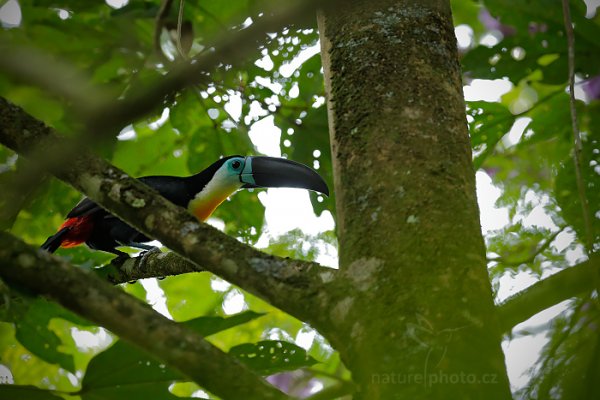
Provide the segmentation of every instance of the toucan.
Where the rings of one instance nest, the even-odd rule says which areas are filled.
[[[219,159],[203,171],[188,177],[162,176],[146,176],[138,179],[158,192],[174,204],[184,207],[200,221],[205,221],[222,202],[241,188],[274,188],[279,187],[302,188],[318,192],[328,196],[329,190],[323,178],[314,170],[304,165],[287,159],[259,156],[247,156],[234,155]],[[120,257],[129,257],[116,247],[125,246],[149,250],[154,248],[147,244],[151,239],[108,212],[86,197],[68,213],[65,221],[54,235],[50,236],[40,248],[54,253],[59,247],[70,248],[84,243],[92,249],[112,253]]]

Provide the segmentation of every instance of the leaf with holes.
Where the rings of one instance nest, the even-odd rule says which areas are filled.
[[[173,382],[184,378],[180,373],[171,369],[146,353],[122,341],[118,341],[112,347],[93,358],[90,362],[83,380],[80,394],[83,399],[111,399],[115,400],[147,397],[154,398],[160,394],[161,399],[170,398],[168,388]]]
[[[81,399],[95,399],[128,400],[132,398],[159,398],[163,399],[178,398],[169,393],[169,386],[176,381],[185,380],[185,377],[178,372],[171,369],[150,355],[123,341],[119,341],[111,347],[93,358],[89,365],[82,383]],[[229,317],[200,317],[182,323],[203,336],[207,336],[250,321],[264,315],[250,311],[248,311]]]
[[[230,349],[229,354],[239,359],[252,369],[263,375],[269,375],[284,371],[294,370],[299,368],[312,366],[319,361],[308,355],[304,349],[292,343],[281,341],[261,341],[255,344],[249,343],[236,346]]]

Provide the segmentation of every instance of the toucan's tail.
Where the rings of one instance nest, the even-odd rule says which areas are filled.
[[[56,233],[48,238],[40,247],[48,252],[53,253],[60,247],[67,235],[71,231],[72,227],[64,227]]]
[[[93,220],[93,216],[87,215],[88,216],[74,217],[68,219],[59,227],[57,232],[46,240],[41,246],[41,248],[49,252],[53,253],[60,247],[68,248],[73,247],[85,242],[89,237],[93,230],[94,225]]]

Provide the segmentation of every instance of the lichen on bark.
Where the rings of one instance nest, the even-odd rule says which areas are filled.
[[[351,308],[338,309],[331,317],[340,332],[341,354],[361,388],[359,398],[378,399],[405,398],[506,398],[510,397],[485,261],[485,249],[480,229],[459,65],[449,3],[443,0],[411,1],[378,0],[369,2],[349,2],[342,10],[320,13],[319,18],[334,168],[341,273],[348,278],[348,283],[359,288]],[[399,375],[404,377],[438,372],[448,374],[472,373],[479,374],[492,373],[497,376],[497,385],[424,385],[406,381],[386,384],[374,381],[375,377]],[[360,327],[353,327],[352,321],[361,321]]]

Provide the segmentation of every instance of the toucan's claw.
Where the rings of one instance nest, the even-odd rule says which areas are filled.
[[[137,267],[141,269],[145,269],[148,257],[152,255],[157,253],[161,253],[161,252],[160,248],[156,247],[151,247],[150,249],[141,253],[141,257],[139,263]]]

